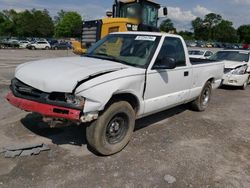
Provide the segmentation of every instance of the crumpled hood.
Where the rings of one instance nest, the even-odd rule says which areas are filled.
[[[18,66],[16,70],[15,77],[24,83],[39,90],[46,92],[72,92],[78,83],[83,80],[93,76],[98,76],[98,75],[120,70],[129,67],[129,66],[121,64],[116,62],[105,60],[91,58],[85,57],[67,57],[65,58],[61,58],[42,60],[31,62],[26,63]]]
[[[246,65],[248,63],[244,62],[230,61],[223,61],[225,64],[225,68],[230,69],[234,69],[240,66]]]

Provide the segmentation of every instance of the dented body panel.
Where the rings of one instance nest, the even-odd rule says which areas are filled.
[[[91,121],[98,118],[98,114],[105,109],[106,106],[113,96],[124,94],[132,96],[138,106],[136,110],[138,118],[182,104],[189,102],[197,98],[200,94],[205,83],[210,80],[214,89],[220,85],[223,73],[224,63],[209,63],[193,65],[190,62],[187,49],[184,40],[179,36],[160,33],[132,32],[128,33],[119,33],[119,34],[160,36],[161,39],[151,58],[147,68],[140,68],[126,65],[121,63],[108,60],[104,60],[99,58],[79,57],[75,57],[54,59],[37,61],[24,64],[19,66],[16,70],[15,76],[18,80],[31,88],[30,90],[36,89],[40,92],[53,93],[57,92],[62,93],[69,93],[77,97],[84,98],[84,106],[78,121],[85,122]],[[180,67],[173,69],[164,69],[154,70],[153,66],[160,51],[165,37],[180,38],[186,55],[186,66]]]
[[[77,83],[92,76],[109,72],[117,71],[129,67],[115,62],[104,60],[96,59],[85,57],[67,57],[65,58],[49,59],[32,62],[26,63],[18,66],[16,70],[15,77],[28,85],[45,92],[72,92],[77,85]]]

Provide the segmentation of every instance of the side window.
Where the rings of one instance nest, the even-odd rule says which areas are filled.
[[[181,39],[173,37],[166,37],[163,44],[160,52],[157,58],[156,63],[156,64],[160,62],[165,58],[173,58],[176,62],[176,66],[179,67],[186,66],[186,60],[184,48],[182,43]]]
[[[208,51],[205,53],[205,57],[208,57],[212,55],[212,52]]]

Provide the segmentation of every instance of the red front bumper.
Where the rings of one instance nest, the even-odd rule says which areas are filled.
[[[61,118],[75,121],[79,121],[81,111],[62,107],[55,106],[47,104],[43,104],[38,102],[32,101],[25,99],[19,98],[14,96],[12,92],[10,92],[6,97],[10,104],[23,110],[31,112],[35,112],[43,115],[49,117],[57,118]]]

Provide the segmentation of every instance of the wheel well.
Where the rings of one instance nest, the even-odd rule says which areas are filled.
[[[139,101],[137,97],[135,95],[128,93],[123,93],[121,94],[117,94],[113,95],[107,104],[106,107],[110,105],[115,102],[120,101],[125,101],[129,103],[135,111],[137,113],[140,107]]]
[[[214,78],[210,78],[207,82],[210,82],[211,84],[214,83],[215,79]]]

